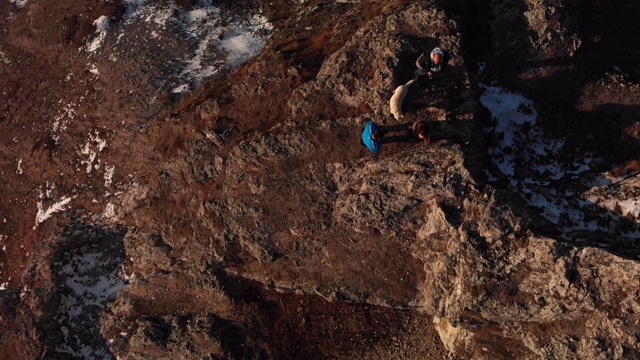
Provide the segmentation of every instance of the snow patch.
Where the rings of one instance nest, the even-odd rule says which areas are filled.
[[[240,20],[233,19],[229,25],[224,27],[219,26],[221,14],[218,8],[208,6],[185,13],[182,17],[188,32],[193,38],[199,39],[199,43],[193,54],[193,58],[184,60],[185,67],[181,74],[182,78],[192,83],[197,87],[206,79],[226,70],[240,65],[253,56],[263,47],[271,32],[272,26],[265,18],[259,15],[255,15],[249,18]],[[216,60],[216,57],[224,59],[224,61]]]
[[[29,0],[9,0],[9,2],[14,3],[16,7],[16,8],[21,9],[25,7],[28,1]]]
[[[99,317],[109,302],[113,301],[125,282],[120,276],[124,254],[121,240],[105,235],[98,235],[95,239],[96,232],[82,234],[87,239],[77,239],[82,241],[83,245],[68,250],[62,260],[53,265],[56,278],[59,279],[62,287],[59,291],[61,295],[57,311],[53,318],[59,325],[58,332],[60,339],[54,351],[58,354],[68,354],[74,358],[93,359],[108,359],[113,357],[99,331]]]
[[[77,114],[74,108],[75,104],[71,103],[64,106],[63,107],[58,115],[54,119],[53,128],[53,132],[61,131],[65,131],[69,122],[69,120],[74,118]]]
[[[162,39],[164,32],[178,32],[180,39],[188,53],[178,60],[180,65],[172,76],[175,83],[170,85],[174,93],[186,93],[201,85],[206,79],[238,66],[257,54],[269,37],[273,27],[266,17],[259,14],[236,16],[225,13],[210,1],[199,1],[191,10],[185,10],[179,7],[173,2],[154,2],[129,0],[125,2],[127,10],[115,42],[117,44],[126,36],[127,28],[137,26],[148,31],[147,39]],[[147,45],[143,38],[134,42]],[[105,29],[101,34],[108,36]]]
[[[87,160],[81,160],[80,163],[82,164],[86,164],[86,172],[89,173],[91,172],[93,168],[99,169],[100,165],[100,159],[97,164],[93,164],[97,157],[98,153],[102,151],[106,146],[106,140],[99,138],[99,132],[96,130],[94,134],[89,134],[87,142],[81,147],[80,151],[78,151],[78,155],[83,155],[88,157]]]
[[[105,208],[102,214],[102,218],[108,220],[114,220],[116,216],[115,213],[115,205],[111,203],[108,203]]]
[[[65,210],[67,204],[75,197],[70,197],[64,196],[57,202],[53,204],[48,208],[44,211],[43,203],[41,200],[37,202],[37,212],[36,216],[35,221],[36,226],[40,224],[52,216],[54,213]],[[42,198],[42,192],[40,197]]]
[[[48,199],[49,199],[53,197],[53,193],[56,187],[54,182],[49,183],[48,180],[45,184],[45,188],[44,197]],[[41,200],[43,198],[43,194],[41,192],[40,196]]]
[[[89,53],[93,53],[102,46],[102,43],[107,35],[107,31],[109,27],[109,20],[107,16],[102,15],[95,20],[93,24],[96,26],[96,35],[93,40],[86,44],[86,48]]]
[[[506,91],[499,87],[482,85],[485,90],[484,94],[480,98],[481,103],[491,112],[496,122],[495,128],[488,129],[494,133],[497,143],[490,151],[497,165],[504,174],[511,177],[515,176],[516,164],[520,164],[534,171],[539,176],[537,180],[527,179],[531,182],[540,184],[540,178],[547,180],[558,180],[563,178],[567,173],[578,174],[589,170],[590,157],[581,162],[575,161],[571,164],[563,164],[556,159],[564,145],[564,139],[548,139],[536,126],[537,112],[532,101],[519,94]]]
[[[172,89],[172,93],[182,93],[187,92],[190,90],[190,86],[187,84],[182,84],[176,87],[177,88]]]
[[[0,62],[1,62],[5,64],[10,64],[11,62],[6,56],[4,53],[5,52],[0,51]]]
[[[123,0],[123,2],[126,6],[126,12],[125,17],[130,18],[136,15],[136,14],[138,10],[145,2],[145,0]]]
[[[109,188],[111,186],[115,170],[115,166],[113,165],[106,165],[105,167],[105,171],[104,178],[105,182],[104,184],[105,188]]]
[[[172,17],[176,9],[175,3],[170,3],[168,8],[160,8],[155,11],[148,13],[145,19],[145,22],[151,22],[156,24],[164,28],[168,24]]]
[[[640,236],[640,230],[637,225],[633,228],[623,228],[619,214],[637,223],[640,218],[640,193],[622,196],[611,188],[612,181],[601,175],[593,177],[593,186],[606,188],[580,194],[573,193],[572,187],[584,186],[584,182],[589,176],[577,177],[588,172],[593,159],[588,155],[584,158],[566,162],[561,162],[564,143],[563,139],[547,139],[540,129],[536,127],[537,112],[532,101],[520,94],[507,91],[497,86],[480,85],[485,90],[479,101],[491,112],[496,126],[485,130],[493,133],[497,143],[489,151],[499,170],[510,179],[509,186],[512,191],[520,196],[531,206],[538,208],[543,217],[562,228],[566,234],[578,230],[597,230],[634,237]],[[608,212],[594,212],[594,206],[611,211]]]
[[[99,71],[95,65],[96,64],[90,64],[89,72],[97,76],[99,75]]]

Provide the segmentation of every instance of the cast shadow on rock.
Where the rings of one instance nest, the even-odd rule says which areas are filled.
[[[442,121],[430,121],[431,129],[431,142],[439,142],[441,141],[453,144],[466,145],[472,141],[474,136],[477,136],[477,126],[475,122],[471,120],[446,120]]]
[[[640,225],[636,220],[632,220],[613,211],[602,207],[592,201],[586,200],[585,205],[592,208],[590,212],[590,218],[599,218],[603,228],[595,230],[591,229],[580,229],[569,231],[562,233],[557,231],[548,235],[556,235],[566,240],[566,243],[576,246],[595,247],[624,258],[636,261],[640,256],[640,244],[633,234],[640,234]],[[569,214],[562,214],[560,221],[561,225],[571,223]],[[612,226],[614,231],[608,230],[603,227]]]
[[[489,59],[489,66],[501,83],[516,91],[524,91],[526,97],[531,97],[540,113],[537,124],[546,133],[565,139],[563,150],[564,162],[570,162],[572,157],[588,156],[600,160],[591,164],[591,171],[595,174],[607,171],[638,159],[640,128],[634,115],[640,113],[640,105],[627,105],[638,101],[629,92],[626,99],[615,99],[619,94],[607,94],[608,89],[603,86],[600,93],[593,85],[608,84],[607,81],[595,82],[607,73],[618,76],[624,82],[634,84],[640,58],[640,43],[627,40],[630,34],[640,32],[640,23],[636,20],[640,14],[640,7],[636,5],[630,8],[626,4],[595,2],[563,10],[575,16],[577,26],[569,29],[569,36],[573,31],[582,42],[573,53],[563,45],[566,41],[559,39],[549,41],[547,50],[558,53],[556,57],[537,59],[542,53],[531,45],[538,40],[523,10],[527,8],[524,1],[514,1],[505,6],[506,2],[494,2],[492,12],[498,14],[498,19],[491,26],[494,54]],[[640,250],[634,242],[618,234],[610,234],[600,230],[583,230],[568,235],[576,241],[567,241],[574,246],[595,246],[628,258],[636,258]],[[617,227],[630,234],[639,227],[637,222],[618,215],[591,202],[594,216],[617,219]],[[590,186],[573,181],[576,193],[587,191]],[[584,93],[591,86],[591,94]],[[548,235],[556,237],[561,235],[557,233]],[[618,104],[608,103],[615,100]]]
[[[637,116],[640,112],[640,105],[610,104],[602,104],[590,111],[578,114],[578,122],[579,134],[585,137],[583,146],[586,151],[604,159],[608,168],[624,164],[640,158],[640,122]]]
[[[14,289],[8,289],[0,290],[0,314],[7,315],[11,319],[15,318],[17,314],[17,308],[20,303],[20,288]]]
[[[80,351],[80,349],[89,349],[94,353],[110,354],[108,342],[100,332],[100,318],[108,304],[114,300],[117,293],[124,283],[119,274],[125,258],[124,238],[126,229],[108,230],[98,225],[72,224],[63,233],[60,245],[55,250],[51,263],[51,269],[54,287],[45,297],[43,315],[36,321],[36,328],[45,347],[46,358],[62,356],[72,351]]]
[[[432,77],[425,75],[418,77],[418,81],[411,86],[403,102],[402,108],[405,115],[415,114],[418,116],[429,109],[436,110],[454,109],[465,103],[471,95],[469,84],[465,81],[466,67],[462,65],[450,65]]]

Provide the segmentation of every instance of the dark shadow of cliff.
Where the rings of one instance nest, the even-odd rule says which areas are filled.
[[[607,171],[637,159],[640,153],[639,130],[635,126],[640,108],[638,100],[631,97],[622,100],[612,93],[608,104],[606,93],[591,104],[585,103],[583,89],[608,74],[620,80],[623,86],[637,84],[640,79],[640,42],[632,40],[634,35],[640,32],[640,6],[632,2],[601,1],[569,6],[578,20],[570,31],[576,31],[583,44],[571,55],[535,59],[536,49],[526,40],[529,35],[535,42],[537,34],[531,30],[524,14],[528,5],[522,0],[510,1],[471,1],[437,2],[448,14],[462,24],[461,29],[463,52],[467,70],[475,83],[496,78],[504,88],[522,93],[533,101],[540,114],[537,124],[549,138],[555,137],[565,139],[563,150],[565,163],[588,156],[599,160],[592,163],[591,171],[597,173]],[[573,246],[595,246],[626,258],[635,259],[640,255],[640,246],[622,236],[596,231],[579,231],[574,234],[560,234],[560,226],[549,225],[530,229],[535,233],[560,239],[564,235]],[[490,157],[467,153],[468,168],[474,177],[487,182],[484,169],[497,170]],[[617,220],[619,228],[629,231],[639,227],[637,223],[593,204],[593,215]],[[482,110],[475,117],[488,126],[491,121],[491,115]],[[488,137],[483,145],[480,139],[477,144],[469,147],[476,149],[488,148],[490,144]],[[588,190],[588,186],[571,181],[577,193]],[[492,182],[492,186],[507,190],[508,178],[504,184]],[[478,73],[481,61],[487,66],[484,73]],[[567,49],[555,48],[561,53],[568,54]]]
[[[500,82],[514,89],[523,91],[526,96],[532,98],[540,114],[537,124],[546,132],[566,139],[565,148],[591,154],[597,158],[601,158],[611,167],[636,159],[640,153],[640,144],[624,131],[638,120],[633,114],[637,114],[640,106],[634,96],[627,95],[626,99],[620,98],[620,94],[606,94],[612,90],[602,87],[602,98],[589,105],[589,98],[584,98],[584,87],[602,78],[607,73],[618,76],[623,86],[636,82],[640,79],[640,42],[631,40],[630,34],[640,33],[640,5],[630,6],[624,2],[616,3],[603,1],[574,7],[578,23],[575,28],[583,42],[573,55],[539,60],[525,60],[536,50],[520,42],[515,48],[503,52],[504,56],[494,61],[492,70],[498,75]],[[520,28],[527,22],[523,15],[511,19],[515,28]],[[522,1],[517,1],[516,7],[522,7]]]
[[[426,324],[431,323],[431,316],[411,309],[395,309],[379,306],[342,301],[329,301],[317,295],[300,295],[291,291],[285,292],[276,290],[257,281],[229,273],[222,267],[214,265],[210,270],[216,278],[225,294],[247,316],[239,321],[234,322],[210,315],[209,320],[213,325],[214,332],[213,336],[219,339],[226,354],[235,359],[263,359],[268,352],[268,358],[279,359],[335,359],[353,356],[354,342],[366,348],[370,349],[392,337],[403,336],[408,321],[422,321]],[[255,345],[261,343],[264,348]]]
[[[517,61],[518,57],[534,51],[526,48],[514,49],[511,56],[495,64],[504,68],[499,75],[500,81],[516,89],[521,89],[527,97],[532,98],[540,114],[537,123],[547,135],[565,139],[563,153],[572,154],[562,160],[566,162],[588,156],[598,160],[591,165],[591,172],[605,172],[639,158],[640,143],[628,129],[637,122],[637,116],[640,112],[640,105],[634,93],[615,93],[603,86],[601,95],[590,103],[590,97],[585,97],[585,87],[604,83],[598,81],[608,74],[624,88],[639,81],[640,59],[640,42],[631,40],[630,34],[637,34],[640,30],[640,6],[602,1],[597,5],[581,6],[572,10],[577,11],[578,24],[575,30],[584,41],[571,57],[567,56],[541,60]],[[640,246],[620,233],[637,231],[638,225],[635,219],[631,220],[593,204],[592,215],[616,222],[618,230],[613,234],[602,231],[578,231],[574,234],[562,234],[575,244],[598,247],[623,257],[636,260],[640,253]],[[573,181],[571,185],[579,193],[589,190],[590,186]],[[518,21],[523,22],[527,20],[523,17]],[[549,233],[558,237],[559,233]]]
[[[54,286],[51,292],[43,296],[43,313],[36,323],[39,338],[46,347],[42,359],[81,359],[83,353],[89,352],[102,359],[114,359],[107,341],[100,332],[100,317],[109,302],[113,301],[124,282],[118,275],[123,263],[125,255],[124,243],[125,229],[108,230],[98,225],[75,223],[66,228],[51,260],[51,269]]]
[[[0,314],[4,315],[10,319],[14,319],[17,314],[17,308],[20,303],[20,293],[19,289],[4,289],[0,291]]]

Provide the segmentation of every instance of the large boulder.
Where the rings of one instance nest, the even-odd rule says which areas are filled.
[[[448,57],[449,77],[465,80],[466,74],[462,54],[460,34],[457,23],[445,14],[444,10],[429,2],[416,2],[379,15],[364,23],[348,40],[343,47],[329,56],[323,63],[316,77],[295,90],[291,98],[288,102],[295,116],[303,117],[315,116],[310,111],[321,106],[330,106],[335,103],[339,106],[350,108],[353,113],[357,114],[362,111],[390,117],[389,101],[396,87],[406,83],[414,77],[415,61],[424,52],[429,53],[433,47],[438,46],[446,50]],[[413,85],[410,91],[414,88],[423,85]]]

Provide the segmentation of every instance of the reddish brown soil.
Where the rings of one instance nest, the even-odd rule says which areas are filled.
[[[3,180],[0,186],[0,233],[16,239],[0,252],[0,283],[7,283],[7,290],[0,291],[0,358],[31,359],[41,357],[42,346],[31,344],[38,336],[34,325],[42,309],[17,311],[21,286],[27,281],[32,288],[44,291],[50,280],[45,276],[24,273],[25,268],[33,268],[31,254],[45,252],[70,217],[76,216],[89,222],[91,213],[97,210],[91,200],[104,180],[76,171],[74,139],[82,138],[90,129],[104,127],[111,144],[103,156],[106,161],[126,163],[118,181],[130,174],[143,181],[160,181],[158,164],[166,163],[188,151],[191,142],[202,129],[236,128],[223,152],[254,132],[269,129],[280,119],[288,117],[286,103],[274,101],[314,76],[324,58],[342,45],[346,39],[333,38],[330,29],[334,18],[314,19],[327,23],[326,27],[309,38],[299,39],[293,32],[293,21],[278,1],[269,2],[268,8],[282,33],[271,41],[273,61],[268,69],[252,61],[225,79],[213,81],[180,100],[164,93],[159,103],[149,109],[135,94],[125,95],[129,90],[152,91],[146,87],[140,89],[126,73],[139,70],[123,68],[117,73],[105,74],[97,86],[83,84],[71,87],[63,80],[69,71],[78,74],[78,82],[91,76],[86,69],[86,60],[76,50],[95,29],[91,22],[99,15],[121,16],[124,9],[114,3],[97,1],[79,2],[54,0],[45,2],[30,1],[24,11],[16,11],[13,2],[0,1],[0,13],[12,15],[21,20],[9,23],[5,15],[0,20],[0,50],[15,63],[10,67],[0,64],[0,160]],[[571,59],[555,59],[543,64],[523,64],[518,70],[497,62],[492,70],[505,84],[518,88],[534,99],[541,114],[541,124],[548,133],[567,138],[567,148],[604,158],[602,171],[625,165],[633,171],[640,152],[640,108],[636,91],[631,90],[640,81],[640,44],[629,39],[639,33],[640,10],[611,7],[600,11],[584,31],[590,41]],[[443,359],[447,355],[430,322],[431,316],[410,309],[402,310],[342,302],[328,302],[320,297],[278,293],[259,284],[220,272],[228,297],[247,307],[248,318],[263,322],[246,328],[251,337],[269,343],[273,358],[358,358],[374,354],[372,349],[396,348],[401,356],[404,346],[423,346],[425,359]],[[192,199],[204,200],[217,190],[215,183],[197,184],[177,195],[171,186],[162,187],[148,205],[152,212],[137,215],[188,219],[187,206]],[[56,181],[59,193],[73,193],[81,199],[78,212],[50,220],[34,229],[38,187],[42,186],[41,179]],[[51,107],[60,100],[86,93],[93,100],[87,107],[91,115],[55,142],[50,131]],[[244,96],[230,93],[228,83],[265,70],[283,79],[260,95]],[[202,119],[190,110],[212,96],[222,101],[221,111],[208,119]],[[366,154],[365,148],[353,146],[327,155],[326,163],[360,158]],[[317,114],[320,119],[368,112],[366,108],[350,109],[329,104]],[[240,355],[241,333],[229,326],[223,341],[230,355]],[[513,79],[507,71],[523,73],[540,66],[549,68],[549,77],[542,73],[528,79]],[[337,147],[353,135],[337,133],[324,140],[328,147]],[[479,47],[469,50],[470,67],[488,55]],[[193,230],[186,221],[175,225],[186,235],[193,235]],[[383,9],[373,6],[359,20],[366,21]],[[284,71],[292,64],[300,66],[300,76],[293,76]],[[154,304],[144,312],[162,313],[162,304]],[[23,174],[17,174],[17,159],[23,160]],[[168,303],[179,303],[181,299],[168,294]],[[566,66],[570,71],[552,71],[554,67]],[[486,24],[474,24],[471,29],[486,29]],[[179,1],[180,6],[186,7],[195,1]],[[624,71],[621,75],[612,69],[614,64]],[[409,344],[401,344],[402,338],[411,340]],[[360,24],[354,22],[353,32]],[[80,190],[77,183],[85,184]]]

